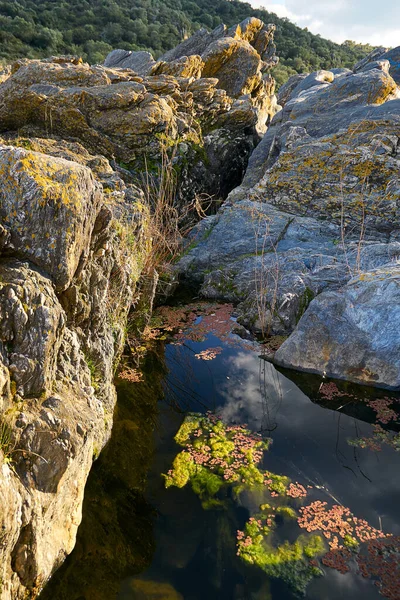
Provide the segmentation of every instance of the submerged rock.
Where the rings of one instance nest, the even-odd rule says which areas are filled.
[[[142,579],[136,579],[131,582],[130,587],[132,591],[132,597],[136,600],[183,600],[183,596],[175,590],[171,584]]]

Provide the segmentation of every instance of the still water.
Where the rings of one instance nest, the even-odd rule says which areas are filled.
[[[399,454],[391,444],[362,448],[348,443],[355,438],[372,439],[376,414],[366,402],[385,395],[362,388],[345,388],[345,396],[321,397],[321,378],[279,372],[260,356],[260,347],[252,343],[242,344],[210,333],[198,341],[181,338],[179,345],[159,342],[158,351],[146,357],[145,380],[140,383],[121,382],[113,438],[90,474],[85,500],[83,520],[75,550],[42,594],[44,599],[67,600],[162,600],[293,600],[297,597],[282,580],[267,577],[258,567],[244,563],[236,552],[236,533],[267,498],[268,490],[244,493],[239,498],[229,497],[225,508],[205,510],[190,486],[165,488],[162,473],[167,473],[180,448],[173,439],[188,412],[216,412],[226,424],[246,424],[250,430],[273,440],[263,459],[263,468],[287,476],[310,490],[306,504],[317,500],[348,507],[353,514],[385,533],[400,536],[400,501]],[[324,567],[324,576],[312,579],[305,596],[311,600],[372,600],[382,598],[374,581],[362,577],[351,568],[346,574]],[[212,360],[199,360],[199,353],[210,348],[219,348]],[[282,525],[274,535],[283,539],[291,532]],[[393,420],[383,428],[399,431],[399,420]],[[396,582],[399,566],[396,562],[393,575]]]

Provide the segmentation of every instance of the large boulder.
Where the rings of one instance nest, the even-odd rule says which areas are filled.
[[[390,49],[383,47],[379,47],[375,49],[366,57],[358,62],[354,67],[354,72],[369,70],[372,65],[376,65],[385,61],[388,61],[388,71],[397,84],[400,85],[400,46]]]
[[[328,75],[324,72],[311,75],[294,85],[285,97],[285,107],[274,118],[269,129],[251,157],[242,187],[232,193],[232,200],[254,196],[277,207],[294,213],[332,219],[346,228],[367,226],[368,232],[397,230],[399,185],[399,159],[396,134],[400,123],[400,91],[395,82],[387,72],[375,68],[354,74],[350,72]]]
[[[105,60],[104,65],[111,68],[128,69],[135,71],[139,75],[148,75],[155,64],[155,61],[149,52],[141,51],[130,51],[117,49],[109,53]]]
[[[251,45],[244,41],[226,37],[217,41],[210,45],[202,56],[204,62],[203,75],[206,77],[216,77],[220,88],[226,90],[229,95],[236,97],[245,94],[251,94],[260,83],[261,79],[261,63],[259,54]]]
[[[356,236],[343,243],[340,226],[332,222],[294,215],[274,209],[268,204],[247,200],[231,203],[226,203],[216,215],[205,220],[192,233],[191,244],[179,263],[178,268],[185,282],[198,288],[203,296],[217,300],[236,303],[239,322],[259,333],[288,334],[293,331],[312,299],[327,290],[337,290],[360,270],[367,271],[383,265],[400,254],[399,242],[383,243],[371,241],[360,244]]]
[[[350,280],[342,290],[325,292],[313,300],[294,332],[275,354],[274,362],[282,366],[315,373],[322,373],[329,377],[344,379],[358,383],[400,390],[400,269],[398,265],[389,264],[362,274]]]
[[[107,56],[104,66],[115,68],[131,68],[139,73],[148,75],[167,74],[184,77],[216,78],[218,88],[226,91],[229,97],[238,98],[243,95],[248,95],[250,102],[258,116],[256,129],[258,133],[264,133],[268,123],[278,109],[274,94],[275,82],[265,72],[277,64],[276,49],[274,39],[275,25],[266,25],[259,19],[251,17],[230,28],[222,25],[211,32],[202,29],[162,56],[157,63],[147,62],[145,70],[141,69],[143,53],[115,50]],[[139,66],[135,70],[135,60],[139,61]]]
[[[19,148],[7,146],[0,146],[0,175],[3,181],[0,191],[0,214],[5,232],[9,237],[9,246],[21,256],[25,257],[38,266],[43,267],[52,278],[58,291],[68,288],[79,265],[83,266],[87,253],[87,242],[92,232],[102,199],[102,187],[94,178],[89,169],[76,163]]]
[[[225,25],[221,25],[209,32],[205,29],[201,29],[196,32],[189,38],[183,41],[175,48],[165,53],[160,60],[170,62],[185,56],[196,55],[203,55],[214,43],[227,37],[249,43],[255,48],[262,60],[270,66],[276,65],[278,61],[275,52],[276,48],[273,41],[275,26],[271,24],[265,25],[259,18],[251,17],[228,29]]]

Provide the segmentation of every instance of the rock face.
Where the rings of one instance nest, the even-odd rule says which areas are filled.
[[[390,358],[398,352],[395,329],[391,336],[384,330],[389,313],[380,299],[394,289],[393,271],[400,255],[399,235],[400,177],[399,133],[400,129],[400,90],[391,74],[395,74],[395,60],[390,63],[373,56],[374,63],[366,62],[353,72],[345,69],[294,77],[280,90],[279,99],[284,108],[274,116],[268,130],[252,155],[242,184],[232,192],[218,214],[199,226],[180,265],[182,276],[190,283],[199,286],[203,296],[237,302],[240,321],[264,335],[269,333],[292,334],[276,355],[278,364],[377,386],[399,388],[399,365]],[[373,289],[363,279],[378,271],[383,281]],[[378,315],[368,331],[360,322],[372,311]],[[398,318],[398,308],[393,300],[393,324]],[[352,350],[340,355],[346,342]],[[344,316],[342,322],[335,319],[339,313]]]
[[[5,232],[9,239],[8,246],[20,255],[25,257],[46,270],[54,280],[57,290],[61,291],[69,286],[80,261],[85,258],[86,247],[97,216],[102,198],[101,185],[95,181],[91,171],[76,163],[28,151],[22,148],[2,147],[0,151],[0,175],[3,183],[0,194],[0,214]],[[30,205],[30,211],[26,211],[26,205]]]
[[[1,232],[0,287],[0,525],[1,532],[0,559],[1,599],[34,598],[53,571],[73,548],[80,521],[85,482],[93,461],[109,438],[116,396],[113,381],[114,369],[123,346],[125,324],[140,273],[147,241],[140,206],[135,204],[136,188],[125,185],[103,157],[90,156],[80,145],[53,140],[30,139],[34,151],[11,144],[23,143],[19,137],[0,145],[0,171],[2,179],[0,198]],[[130,226],[129,235],[125,231],[128,222]]]
[[[0,132],[18,130],[25,135],[56,135],[76,139],[94,154],[99,152],[138,175],[145,168],[155,173],[166,150],[173,153],[182,198],[187,202],[197,194],[225,197],[231,189],[241,181],[249,156],[277,109],[274,80],[266,71],[277,62],[273,40],[274,26],[265,26],[259,19],[250,19],[228,31],[224,26],[209,34],[199,33],[156,63],[147,52],[112,51],[103,65],[90,66],[72,57],[17,61],[1,78]]]

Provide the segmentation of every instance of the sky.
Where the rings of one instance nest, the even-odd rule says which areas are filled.
[[[339,43],[349,39],[359,42],[390,47],[400,46],[400,0],[385,0],[381,3],[374,0],[248,0],[253,7],[266,9],[275,13],[280,17],[286,17],[301,27],[307,27],[311,32]]]

